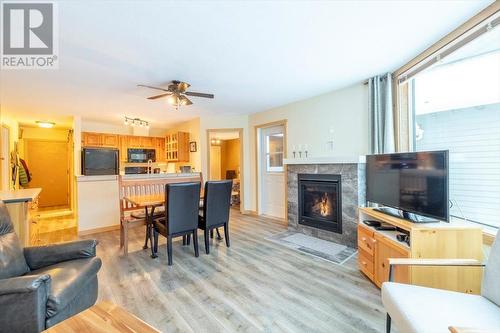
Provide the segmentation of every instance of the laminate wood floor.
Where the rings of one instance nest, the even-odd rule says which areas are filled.
[[[385,327],[385,312],[381,304],[380,291],[356,269],[356,257],[352,258],[342,266],[296,251],[266,240],[268,236],[286,230],[286,226],[274,220],[241,214],[232,210],[230,226],[231,248],[226,248],[224,241],[212,240],[210,255],[205,255],[202,234],[199,235],[200,257],[196,259],[192,246],[183,246],[180,238],[174,242],[173,266],[167,267],[165,239],[160,236],[159,258],[151,259],[149,250],[142,250],[144,232],[143,228],[134,228],[130,233],[130,253],[126,258],[119,250],[119,231],[113,231],[84,237],[99,239],[98,254],[103,259],[103,266],[99,274],[99,299],[116,303],[163,332],[383,332]]]

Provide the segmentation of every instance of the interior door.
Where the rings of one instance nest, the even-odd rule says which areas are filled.
[[[32,179],[28,186],[32,188],[42,188],[39,198],[39,207],[43,208],[52,207],[69,206],[69,161],[68,142],[64,141],[34,140],[26,140],[25,147],[25,157]]]
[[[279,218],[285,218],[285,209],[286,205],[285,200],[285,180],[283,160],[284,156],[285,138],[285,130],[284,126],[276,126],[261,129],[260,134],[260,192],[260,198],[259,213]]]
[[[210,148],[210,180],[221,180],[221,146],[211,145]]]

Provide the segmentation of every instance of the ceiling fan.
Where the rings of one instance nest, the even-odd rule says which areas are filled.
[[[214,94],[203,93],[188,91],[186,90],[191,86],[188,83],[175,80],[172,83],[168,85],[167,89],[163,88],[140,84],[137,86],[164,91],[164,93],[157,95],[149,97],[146,99],[153,100],[160,98],[167,97],[170,104],[176,106],[177,109],[179,109],[180,105],[189,105],[193,104],[191,100],[186,96],[200,97],[207,98],[214,98]]]

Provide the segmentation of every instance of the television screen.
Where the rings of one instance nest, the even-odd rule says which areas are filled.
[[[82,152],[82,173],[85,175],[116,175],[119,173],[118,164],[118,149],[94,148],[84,148]]]
[[[426,152],[417,152],[373,155],[367,156],[366,167],[367,201],[395,208],[403,211],[437,219],[445,221],[449,221],[448,188],[448,151],[428,151]]]

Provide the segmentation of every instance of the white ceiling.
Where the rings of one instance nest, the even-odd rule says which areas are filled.
[[[485,7],[493,1],[200,1],[59,1],[59,70],[1,70],[1,109],[15,114],[24,122],[70,114],[80,115],[85,119],[121,123],[125,115],[149,120],[154,128],[203,115],[245,114],[264,110],[334,90],[363,80],[371,76],[396,69]],[[215,93],[215,100],[192,98],[194,104],[177,112],[167,105],[165,99],[150,101],[144,98],[157,92],[135,86],[139,83],[164,86],[172,79],[188,81],[193,91]]]

